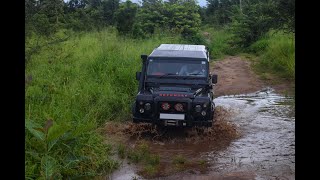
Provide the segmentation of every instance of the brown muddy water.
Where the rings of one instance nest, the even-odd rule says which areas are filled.
[[[258,179],[295,179],[295,118],[294,101],[292,97],[285,97],[275,93],[272,88],[267,88],[254,93],[242,95],[223,96],[217,97],[214,101],[217,107],[215,117],[216,122],[212,128],[198,128],[182,129],[176,128],[156,129],[148,125],[141,124],[137,125],[130,123],[123,125],[107,125],[105,130],[108,136],[114,135],[118,137],[121,142],[131,147],[142,141],[148,145],[152,154],[158,154],[160,157],[160,164],[156,173],[152,176],[147,176],[141,172],[141,166],[132,164],[129,164],[127,160],[123,160],[119,169],[105,179],[121,180],[142,179],[197,179],[201,180],[210,179]],[[174,162],[177,157],[183,157],[184,166],[178,169]]]

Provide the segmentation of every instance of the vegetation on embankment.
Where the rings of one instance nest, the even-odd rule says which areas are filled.
[[[257,66],[258,70],[263,73],[269,72],[281,77],[285,78],[289,80],[295,80],[295,38],[293,33],[285,33],[281,31],[270,31],[270,32],[250,46],[249,51],[255,53],[260,57]]]
[[[227,55],[233,55],[237,54],[236,49],[232,48],[231,47],[230,43],[232,36],[231,32],[228,29],[228,27],[214,27],[206,26],[202,28],[203,34],[206,44],[209,49],[211,59],[217,60],[218,59],[222,59]]]
[[[182,43],[179,37],[174,37],[167,35],[159,34],[145,40],[136,40],[118,36],[114,30],[110,29],[104,31],[87,33],[80,36],[73,36],[64,42],[44,47],[39,53],[32,55],[26,66],[25,110],[26,116],[26,158],[25,162],[26,178],[47,178],[91,176],[109,172],[117,166],[116,162],[110,159],[111,147],[103,142],[103,137],[95,130],[108,120],[127,120],[130,116],[130,109],[133,99],[137,92],[137,82],[134,76],[135,72],[140,70],[141,66],[140,54],[149,54],[157,46],[162,43]]]
[[[253,43],[249,47],[245,48],[241,48],[233,45],[232,38],[232,31],[228,27],[218,28],[211,28],[207,27],[203,29],[205,33],[209,49],[211,58],[215,60],[219,60],[228,55],[239,55],[243,53],[251,54],[249,56],[254,56],[253,60],[255,61],[255,68],[259,74],[273,74],[274,76],[283,78],[290,81],[294,81],[295,77],[295,40],[294,33],[285,33],[282,31],[278,31],[272,30]]]

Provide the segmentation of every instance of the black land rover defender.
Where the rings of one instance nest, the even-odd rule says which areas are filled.
[[[143,64],[142,71],[136,73],[136,78],[139,82],[138,93],[132,107],[133,119],[134,123],[144,122],[167,126],[205,126],[209,127],[212,126],[215,107],[213,100],[214,96],[213,87],[217,82],[217,75],[210,75],[209,70],[209,53],[204,45],[163,44],[162,44],[149,55],[141,55]]]

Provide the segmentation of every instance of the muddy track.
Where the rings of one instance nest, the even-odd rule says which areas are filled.
[[[270,79],[262,80],[257,74],[253,72],[251,65],[251,61],[235,56],[230,56],[220,61],[214,61],[211,65],[210,72],[218,75],[218,83],[214,88],[216,97],[223,95],[227,95],[244,94],[255,92],[260,90],[266,87],[271,87],[275,89],[277,93],[282,93],[287,92],[292,94],[294,90],[294,86],[293,82],[286,81],[278,78],[275,82],[272,78]]]
[[[211,72],[212,72],[218,75],[218,82],[215,88],[215,95],[218,96],[225,95],[244,94],[257,91],[262,89],[265,85],[251,69],[250,65],[250,61],[246,60],[243,60],[239,57],[229,57],[221,61],[214,62],[211,68]]]

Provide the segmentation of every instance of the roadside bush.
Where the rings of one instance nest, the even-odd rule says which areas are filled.
[[[219,59],[226,55],[233,55],[237,52],[236,50],[238,49],[233,48],[230,44],[231,38],[232,36],[227,27],[218,27],[220,28],[214,27],[205,27],[202,31],[207,34],[205,39],[209,48],[210,53],[210,57],[214,59]]]
[[[272,31],[264,38],[263,38],[252,45],[251,48],[252,50],[260,55],[260,58],[258,66],[261,70],[266,71],[270,71],[278,74],[283,77],[290,79],[295,79],[295,39],[293,33],[288,34],[281,31]]]

